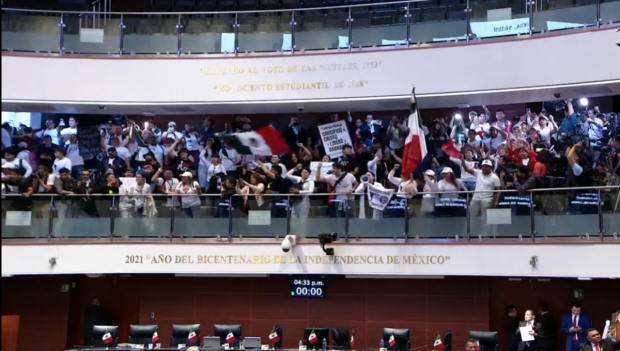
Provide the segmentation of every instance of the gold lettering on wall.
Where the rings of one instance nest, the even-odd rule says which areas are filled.
[[[230,82],[214,85],[214,91],[221,93],[247,93],[273,91],[296,91],[342,89],[363,89],[369,86],[369,82],[365,80],[325,81],[314,81],[304,78],[308,73],[323,72],[352,71],[366,71],[380,69],[382,61],[362,61],[358,62],[333,63],[313,65],[261,66],[227,67],[205,67],[200,71],[207,76],[230,76]],[[264,77],[264,81],[247,83],[241,82],[246,75]],[[284,77],[294,73],[296,77],[289,81],[269,82],[270,77]]]
[[[175,255],[157,254],[152,256],[130,255],[124,256],[126,264],[149,264],[192,265],[196,264],[201,265],[267,265],[272,264],[287,265],[295,265],[299,264],[312,265],[443,265],[450,261],[450,256],[436,255],[416,255],[406,256],[372,255],[336,255],[332,256],[322,255],[310,255],[306,256],[290,255]]]

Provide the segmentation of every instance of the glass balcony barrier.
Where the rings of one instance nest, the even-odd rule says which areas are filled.
[[[368,3],[361,2],[344,6],[338,1],[304,1],[302,9],[299,0],[283,0],[281,5],[263,6],[259,9],[240,11],[247,8],[232,1],[219,12],[121,13],[28,10],[8,8],[2,8],[2,51],[48,54],[131,55],[165,55],[170,56],[215,54],[224,55],[248,55],[264,53],[288,53],[331,50],[342,51],[388,48],[399,48],[437,43],[454,43],[529,35],[553,31],[595,28],[620,22],[620,0],[427,0]]]
[[[430,240],[442,242],[496,240],[519,241],[541,241],[562,238],[573,238],[617,241],[620,230],[619,186],[595,188],[558,188],[538,189],[520,193],[508,190],[492,192],[426,193],[410,198],[397,194],[372,208],[366,194],[337,195],[331,194],[315,194],[303,196],[291,194],[235,195],[227,199],[217,195],[202,195],[191,201],[184,200],[183,195],[153,195],[140,201],[117,195],[34,195],[28,198],[18,195],[5,194],[2,201],[2,239],[42,239],[46,240],[95,238],[113,240],[167,240],[205,238],[230,241],[246,238],[274,239],[294,234],[304,238],[315,238],[321,233],[336,233],[346,240],[371,239]]]

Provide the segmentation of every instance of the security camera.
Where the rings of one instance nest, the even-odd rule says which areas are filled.
[[[57,262],[55,257],[51,257],[50,259],[49,257],[48,263],[53,266],[57,263],[55,262]]]
[[[557,99],[560,99],[562,95],[561,93],[554,93],[554,97]]]
[[[283,252],[288,253],[293,247],[297,245],[297,237],[296,235],[292,235],[288,234],[290,235],[286,235],[281,245]]]
[[[104,105],[98,105],[98,107],[101,111],[102,110],[106,109],[106,106]]]
[[[305,106],[298,106],[297,108],[298,112],[303,112],[305,108],[303,107]]]

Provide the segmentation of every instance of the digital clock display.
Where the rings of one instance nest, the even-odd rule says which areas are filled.
[[[291,286],[291,296],[296,297],[302,297],[323,298],[325,290],[325,280],[321,277],[298,277],[292,279]]]

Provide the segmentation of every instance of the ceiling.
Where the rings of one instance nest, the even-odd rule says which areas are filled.
[[[86,114],[176,115],[189,114],[271,114],[296,113],[300,111],[313,113],[343,111],[372,111],[405,110],[409,108],[410,98],[407,93],[401,96],[374,98],[365,98],[304,101],[274,101],[221,103],[187,104],[175,104],[157,103],[141,104],[137,103],[118,105],[108,103],[88,104],[41,102],[2,102],[2,111]],[[613,81],[586,83],[573,85],[508,89],[493,91],[423,95],[418,95],[418,103],[421,108],[451,108],[473,106],[536,102],[557,99],[553,94],[561,94],[561,98],[595,97],[620,95],[620,81]]]

